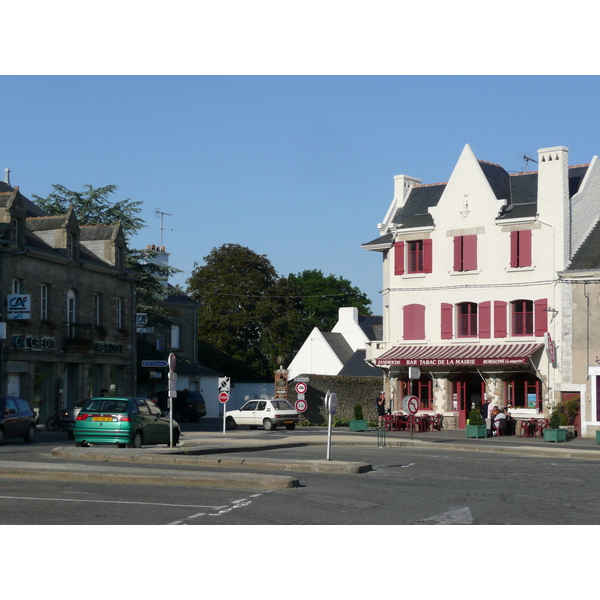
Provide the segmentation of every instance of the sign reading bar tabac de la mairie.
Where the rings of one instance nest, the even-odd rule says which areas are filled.
[[[527,357],[512,357],[510,358],[468,358],[446,359],[390,359],[376,360],[376,365],[395,365],[418,366],[468,366],[491,365],[514,365],[527,363]]]

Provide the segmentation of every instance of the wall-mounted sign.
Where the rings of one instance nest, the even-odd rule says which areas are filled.
[[[27,294],[13,294],[7,296],[7,319],[18,320],[30,319],[31,315],[31,295]]]
[[[41,351],[52,351],[55,347],[55,339],[51,337],[24,335],[12,335],[12,341],[13,347],[17,349],[23,349]]]
[[[119,344],[107,342],[94,342],[94,352],[101,354],[122,354],[124,348],[123,344]]]

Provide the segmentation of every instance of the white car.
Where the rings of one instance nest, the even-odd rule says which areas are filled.
[[[235,429],[238,425],[249,426],[252,430],[262,426],[268,431],[274,430],[278,425],[285,425],[286,429],[291,430],[295,429],[296,424],[299,420],[299,414],[292,405],[285,400],[277,399],[255,399],[247,402],[238,410],[228,411],[226,418],[226,428],[230,430]]]

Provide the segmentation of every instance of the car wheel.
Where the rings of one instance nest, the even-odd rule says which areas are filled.
[[[266,431],[272,431],[276,429],[276,425],[271,420],[267,418],[268,419],[264,419],[263,424],[264,427]]]
[[[53,416],[48,418],[46,422],[46,426],[47,430],[53,432],[58,431],[59,427],[59,424],[57,419]]]
[[[31,424],[26,435],[24,437],[25,442],[30,443],[34,441],[35,435],[35,425]]]
[[[295,422],[290,424],[286,424],[285,426],[287,430],[294,430],[296,426]]]
[[[130,448],[138,448],[138,449],[142,447],[142,434],[140,431],[136,431],[135,433],[132,441],[129,445]]]
[[[178,428],[173,430],[173,445],[175,446],[179,443],[180,437],[180,431]],[[170,441],[169,444],[170,446]]]
[[[235,421],[232,417],[227,417],[226,422],[226,429],[228,430],[232,430],[236,428],[237,426],[236,422]]]

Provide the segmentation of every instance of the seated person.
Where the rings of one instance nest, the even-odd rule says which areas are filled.
[[[492,424],[495,435],[499,430],[504,430],[506,426],[506,416],[503,411],[501,411],[495,406],[492,412]]]

